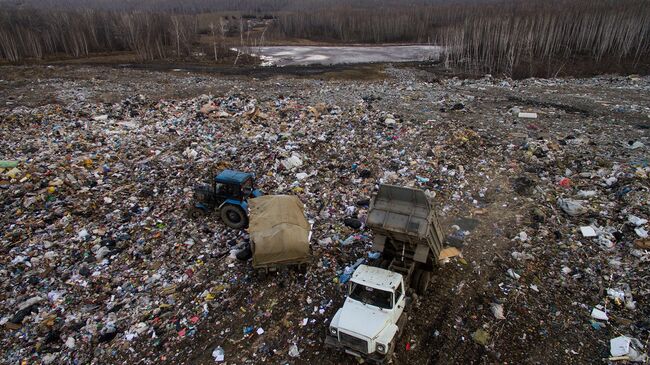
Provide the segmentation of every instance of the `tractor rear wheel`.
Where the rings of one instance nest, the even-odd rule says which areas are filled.
[[[245,209],[235,205],[229,204],[222,207],[220,211],[220,215],[225,224],[230,227],[234,229],[242,229],[248,225],[248,219],[244,210]]]

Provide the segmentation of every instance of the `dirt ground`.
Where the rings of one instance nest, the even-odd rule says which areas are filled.
[[[152,103],[137,110],[143,115],[158,102],[168,103],[150,123],[164,122],[183,112],[184,102],[200,97],[254,99],[261,110],[273,117],[265,121],[242,119],[239,123],[257,123],[263,131],[269,124],[286,122],[278,100],[290,100],[304,115],[307,107],[323,104],[335,121],[312,116],[297,120],[285,132],[291,135],[286,143],[298,143],[308,162],[305,171],[318,170],[314,183],[301,195],[311,216],[318,217],[323,209],[332,213],[315,224],[314,265],[305,275],[291,272],[263,280],[254,277],[249,263],[223,258],[204,258],[174,300],[182,306],[155,317],[138,314],[155,328],[158,338],[143,336],[130,343],[119,336],[104,344],[90,338],[74,351],[55,344],[56,351],[74,352],[57,363],[136,364],[213,364],[212,349],[223,346],[227,363],[350,364],[357,360],[322,346],[328,323],[343,300],[343,287],[334,281],[340,271],[370,250],[370,237],[348,245],[323,246],[317,242],[325,237],[372,234],[350,229],[339,221],[347,205],[370,196],[376,184],[387,179],[436,192],[435,202],[446,234],[463,231],[462,254],[437,268],[427,294],[417,299],[409,312],[409,322],[391,361],[395,364],[563,364],[608,363],[610,338],[624,334],[639,338],[648,352],[650,325],[648,251],[638,250],[636,233],[627,221],[629,214],[650,218],[647,149],[650,145],[650,77],[605,76],[588,79],[459,79],[413,65],[384,65],[332,68],[279,70],[273,74],[155,70],[68,65],[0,67],[0,138],[29,143],[48,136],[45,131],[21,132],[32,122],[50,128],[39,112],[60,105],[72,123],[97,108],[109,108],[139,94]],[[178,232],[191,231],[198,248],[227,247],[224,243],[201,242],[201,233],[209,237],[226,229],[214,216],[195,223],[183,215],[180,202],[156,213],[158,217],[173,216]],[[176,336],[181,326],[171,319],[202,308],[197,294],[218,286],[217,299],[200,318],[191,335]],[[41,359],[34,341],[4,334],[2,346],[37,364]],[[16,209],[7,201],[2,212],[4,269],[10,269],[10,249],[24,243],[9,240]],[[587,203],[589,212],[579,216],[567,215],[556,201],[589,190],[598,194]],[[189,183],[206,178],[213,166],[185,165],[172,179]],[[631,309],[607,299],[606,289],[628,284],[637,306]],[[263,144],[246,145],[249,137],[242,137],[241,154],[229,162],[251,167],[251,157],[266,153]],[[581,236],[579,226],[600,226],[615,243],[611,248]],[[294,191],[295,185],[274,182],[269,175],[260,182],[267,193]],[[597,304],[605,304],[611,313],[609,322],[594,326],[590,313]],[[168,260],[178,260],[181,268],[196,262],[198,255],[170,250]],[[372,171],[371,178],[358,179],[349,169],[356,162]],[[115,261],[137,277],[148,263],[130,267],[127,261]],[[0,160],[22,157],[20,152],[2,147]],[[503,305],[505,319],[496,319],[490,309],[493,304]],[[144,137],[153,150],[163,137],[147,133]],[[1,315],[12,315],[7,286]],[[482,328],[490,337],[481,345],[472,335]],[[537,112],[537,119],[519,119],[517,111]],[[264,334],[241,334],[245,326],[264,329]],[[328,136],[327,143],[316,138],[310,125]],[[300,349],[300,357],[287,356],[292,343]],[[148,205],[165,204],[165,197],[153,197]],[[26,112],[39,120],[18,122]],[[223,132],[237,133],[239,126],[224,126]],[[521,275],[517,280],[507,274],[508,268]],[[558,184],[565,176],[571,181],[569,187]],[[256,161],[261,177],[268,171]],[[646,147],[629,148],[636,140]],[[126,179],[111,189],[134,182]],[[179,194],[183,187],[166,188]],[[93,301],[109,300],[109,294]],[[175,325],[157,325],[168,320]]]

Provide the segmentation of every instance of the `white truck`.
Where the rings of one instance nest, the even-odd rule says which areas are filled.
[[[361,264],[353,274],[349,282],[347,297],[342,308],[337,311],[330,323],[325,342],[326,346],[342,349],[349,354],[379,363],[383,362],[391,356],[398,338],[406,323],[407,315],[406,311],[409,288],[422,296],[426,291],[430,280],[430,274],[438,262],[438,257],[443,245],[443,237],[436,214],[423,190],[389,185],[381,185],[377,194],[372,200],[368,214],[367,225],[374,233],[373,250],[382,252],[382,260],[378,268]]]

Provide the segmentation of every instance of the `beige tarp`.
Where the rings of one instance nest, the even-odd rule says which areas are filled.
[[[309,256],[309,240],[310,226],[304,215],[304,206],[297,196],[283,195],[268,195],[249,200],[250,217],[249,230],[250,237],[253,244],[253,267],[259,267],[273,264],[296,263],[304,262]]]

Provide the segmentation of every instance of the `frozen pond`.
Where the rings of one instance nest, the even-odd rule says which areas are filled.
[[[442,47],[429,45],[411,45],[409,46],[343,46],[339,47],[319,46],[280,46],[258,47],[250,49],[251,54],[260,57],[263,61],[263,65],[269,66],[274,65],[279,66],[316,64],[327,65],[353,63],[392,62],[402,62],[436,60],[440,57]]]

